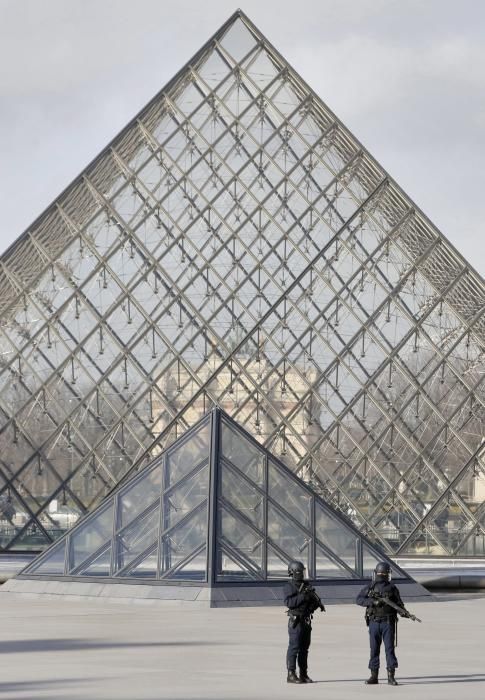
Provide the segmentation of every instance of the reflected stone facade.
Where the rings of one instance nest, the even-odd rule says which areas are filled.
[[[483,354],[485,334],[483,281],[242,13],[236,13],[198,53],[3,256],[0,272],[0,547],[11,550],[43,549],[98,504],[127,475],[147,464],[217,404],[390,554],[485,555],[485,476]]]

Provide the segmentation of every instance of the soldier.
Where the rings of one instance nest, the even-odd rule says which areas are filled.
[[[366,607],[366,622],[369,628],[370,648],[370,656],[369,667],[371,674],[365,684],[377,684],[380,661],[380,650],[381,642],[384,641],[388,679],[388,684],[394,686],[398,685],[395,679],[395,669],[399,666],[395,653],[395,640],[397,620],[397,611],[385,602],[386,598],[391,601],[402,609],[405,617],[414,617],[405,609],[398,588],[391,581],[391,566],[385,562],[380,562],[375,567],[372,583],[364,587],[357,597],[356,604]]]
[[[287,613],[289,617],[288,626],[289,643],[287,653],[287,683],[313,683],[312,679],[308,675],[308,652],[311,641],[311,622],[313,612],[318,608],[325,610],[322,602],[312,587],[304,579],[304,573],[305,567],[301,561],[291,561],[288,566],[288,574],[291,580],[284,586],[284,601],[288,609]],[[300,677],[296,673],[296,663],[298,659]]]

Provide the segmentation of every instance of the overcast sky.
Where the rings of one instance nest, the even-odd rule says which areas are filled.
[[[280,0],[245,0],[241,8],[449,239],[483,276],[485,267],[485,3],[480,0],[301,0],[297,3]],[[10,245],[84,167],[201,46],[237,8],[219,0],[0,0],[0,251]]]

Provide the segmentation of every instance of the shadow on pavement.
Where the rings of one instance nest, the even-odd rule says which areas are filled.
[[[90,682],[99,681],[99,679],[73,678],[69,679],[63,678],[54,678],[56,679],[44,680],[18,681],[6,682],[0,682],[0,693],[33,693],[34,691],[55,690],[55,687],[60,685],[64,686],[69,685],[79,685],[83,683]]]
[[[416,676],[396,676],[399,685],[414,685],[455,683],[478,682],[485,682],[485,673],[478,673],[476,674],[467,674],[462,675],[458,674],[446,675]],[[365,676],[357,679],[353,678],[328,679],[314,680],[312,684],[323,683],[365,683]],[[387,681],[385,673],[379,677],[379,685],[386,685]]]
[[[0,654],[35,652],[70,651],[88,650],[133,648],[140,647],[176,647],[213,646],[228,645],[227,641],[215,643],[195,640],[191,641],[143,642],[135,642],[95,641],[80,639],[29,639],[23,640],[0,641]]]
[[[485,682],[485,673],[478,673],[476,674],[456,674],[446,675],[418,676],[404,676],[396,678],[400,684],[405,685],[420,684],[418,685],[431,684],[463,683],[476,682]]]
[[[437,602],[448,602],[475,599],[480,599],[485,598],[485,590],[469,589],[471,590],[463,589],[455,592],[444,589],[439,590],[431,590],[432,594]]]

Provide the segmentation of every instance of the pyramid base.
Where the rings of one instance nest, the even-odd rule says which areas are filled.
[[[189,606],[202,608],[215,607],[283,606],[283,582],[261,585],[224,585],[213,587],[206,585],[134,584],[128,583],[98,582],[14,578],[6,582],[0,589],[0,594],[9,594],[38,600],[55,599],[77,600],[88,602],[121,603],[162,606]],[[326,604],[354,603],[357,595],[365,581],[343,583],[331,582],[317,585],[317,590]],[[397,582],[404,601],[423,601],[432,599],[431,594],[420,584],[410,581]]]

